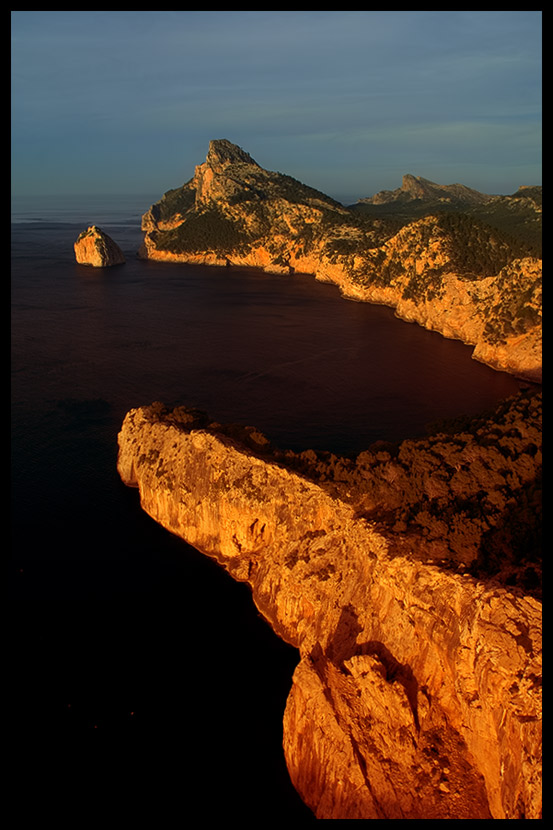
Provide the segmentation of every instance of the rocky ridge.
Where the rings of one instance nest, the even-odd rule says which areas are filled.
[[[526,582],[529,567],[537,568],[530,543],[521,555],[522,525],[532,526],[536,517],[530,488],[539,478],[539,396],[529,392],[505,403],[498,413],[416,442],[370,448],[353,460],[276,450],[255,428],[225,427],[196,411],[157,404],[128,412],[119,435],[118,471],[125,484],[139,489],[142,508],[165,527],[220,563],[238,580],[249,582],[255,604],[279,636],[299,649],[300,655],[284,717],[284,750],[293,784],[318,818],[467,818],[541,818],[541,603]],[[459,511],[459,526],[470,516],[481,523],[476,536],[463,542],[453,525],[448,532],[447,505]],[[518,513],[518,530],[511,536],[500,519],[525,497],[529,509]],[[489,563],[496,551],[500,560],[511,545],[514,565],[508,573]],[[443,526],[428,534],[432,510]],[[418,506],[410,515],[402,511],[405,500]],[[519,583],[513,576],[517,563],[524,575]],[[462,515],[463,499],[473,507]]]
[[[513,194],[505,196],[484,194],[460,184],[440,185],[425,179],[408,174],[403,177],[402,187],[392,191],[382,191],[371,197],[361,199],[349,208],[367,218],[393,219],[404,225],[426,216],[450,213],[463,214],[486,226],[502,233],[512,242],[516,239],[526,244],[528,252],[534,257],[541,258],[542,238],[542,186],[522,186]]]
[[[392,191],[385,190],[365,199],[358,200],[362,203],[378,205],[399,202],[409,202],[415,200],[440,201],[445,203],[465,206],[490,202],[494,197],[469,188],[462,184],[440,185],[422,177],[417,177],[410,174],[404,174],[401,187]]]
[[[77,263],[102,268],[125,263],[125,256],[120,248],[109,235],[97,226],[93,225],[81,233],[74,244],[74,249]]]
[[[407,221],[393,216],[351,209],[286,175],[265,170],[244,151],[225,140],[211,141],[206,161],[196,167],[194,177],[184,185],[165,194],[143,217],[144,241],[139,253],[143,258],[201,264],[251,266],[281,273],[297,272],[314,275],[319,280],[336,284],[345,298],[393,306],[398,317],[475,346],[473,357],[493,367],[533,381],[541,382],[541,259],[527,242],[513,237],[465,212],[433,212]],[[411,176],[405,183],[405,193],[434,184]],[[477,209],[487,209],[488,199],[482,193]],[[470,189],[464,188],[461,195],[466,199]]]

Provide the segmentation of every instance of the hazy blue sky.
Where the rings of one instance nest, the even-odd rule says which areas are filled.
[[[226,138],[244,148],[265,169],[282,171],[345,202],[398,186],[407,171],[446,185],[457,181],[488,193],[511,193],[522,184],[541,184],[541,12],[537,11],[300,11],[158,12],[114,11],[12,11],[12,177],[14,193],[162,193],[187,181],[206,156],[210,139]]]

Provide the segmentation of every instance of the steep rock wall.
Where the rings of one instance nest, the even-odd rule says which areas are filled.
[[[284,751],[293,784],[318,818],[540,818],[541,762],[541,605],[536,599],[438,568],[405,554],[417,541],[393,542],[371,522],[358,518],[354,506],[266,454],[264,438],[252,431],[248,447],[183,410],[163,414],[154,406],[128,412],[119,435],[118,471],[125,484],[139,489],[142,508],[167,529],[222,564],[236,579],[249,582],[256,605],[278,635],[298,648],[301,656],[284,716]]]

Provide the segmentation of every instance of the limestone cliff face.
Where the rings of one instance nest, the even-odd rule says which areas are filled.
[[[142,226],[145,236],[139,255],[150,259],[202,264],[251,266],[281,273],[296,272],[314,275],[318,280],[335,283],[346,298],[390,305],[399,317],[475,346],[474,357],[490,366],[536,381],[541,380],[541,260],[528,254],[524,246],[509,242],[499,232],[464,215],[429,215],[398,228],[398,221],[377,216],[363,217],[321,193],[285,175],[264,170],[246,152],[225,140],[212,141],[205,163],[197,166],[194,177],[182,187],[169,192],[144,215]],[[407,177],[400,192],[416,202],[416,194],[433,189],[447,194],[443,199],[474,198],[471,190],[458,185],[442,188],[421,178]]]
[[[299,471],[285,454],[277,454],[254,428],[230,431],[189,410],[154,405],[129,411],[119,434],[118,471],[125,484],[139,489],[141,505],[156,521],[223,565],[236,579],[249,582],[256,605],[278,635],[298,648],[301,655],[284,716],[284,751],[293,784],[318,818],[386,819],[540,818],[541,731],[540,684],[541,605],[535,597],[427,561],[427,551],[417,549],[422,536],[392,533],[360,513],[358,496],[348,494],[352,483],[325,485]]]
[[[125,260],[124,254],[120,248],[106,233],[96,226],[91,226],[79,235],[74,245],[75,256],[78,263],[95,267],[109,267],[114,265],[123,264]]]

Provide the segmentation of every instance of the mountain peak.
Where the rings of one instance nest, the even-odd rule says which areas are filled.
[[[225,139],[218,139],[210,141],[206,162],[211,165],[225,165],[236,163],[243,163],[259,167],[257,163],[248,153],[238,146]]]
[[[441,186],[421,177],[416,177],[411,174],[405,174],[402,178],[401,192],[409,194],[413,198],[424,198],[429,192],[433,193],[435,189]]]
[[[410,202],[414,200],[423,200],[448,204],[467,205],[483,204],[494,198],[461,184],[441,185],[419,176],[415,176],[411,174],[405,174],[402,178],[402,186],[392,191],[381,191],[373,196],[365,199],[361,199],[360,202],[378,205]]]

